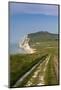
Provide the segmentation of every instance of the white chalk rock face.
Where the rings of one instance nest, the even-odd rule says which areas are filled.
[[[26,36],[22,42],[23,43],[21,43],[18,45],[26,51],[26,53],[34,53],[34,49],[32,49],[29,45],[29,41],[30,39]]]

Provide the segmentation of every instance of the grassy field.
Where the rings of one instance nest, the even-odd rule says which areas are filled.
[[[24,54],[20,55],[22,54],[15,55],[11,55],[10,58],[10,86],[14,85],[17,80],[24,74],[33,66],[41,59],[39,58],[43,58],[41,57],[45,55],[44,54],[40,54],[34,53],[36,54],[26,54],[22,55]]]
[[[58,83],[58,82],[55,70],[53,60],[53,54],[50,59],[46,70],[45,77],[45,84],[48,85],[57,85]],[[56,67],[58,68],[57,65]]]
[[[58,79],[56,77],[55,70],[57,72],[55,69],[53,61],[54,57],[53,59],[54,55],[56,57],[58,57],[58,41],[56,40],[54,41],[46,41],[48,42],[44,41],[40,42],[41,43],[32,44],[31,46],[32,48],[36,48],[36,53],[32,54],[24,54],[10,55],[10,87],[12,87],[20,77],[21,77],[29,70],[37,63],[38,63],[38,62],[42,57],[43,56],[47,54],[52,56],[51,57],[49,61],[45,75],[45,85],[53,85],[54,83],[54,85],[58,84]],[[58,58],[55,59],[57,59],[56,64],[58,63]],[[29,80],[28,78],[27,80]],[[58,66],[57,67],[58,69]]]

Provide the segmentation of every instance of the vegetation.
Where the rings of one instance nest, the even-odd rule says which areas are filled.
[[[58,34],[53,34],[46,31],[45,32],[41,31],[42,32],[39,32],[28,34],[28,38],[30,38],[29,44],[31,45],[32,44],[41,43],[39,42],[46,41],[44,42],[48,41],[46,42],[51,41],[57,41],[58,39]]]
[[[51,57],[48,64],[45,75],[45,84],[48,85],[57,85],[59,83],[57,79],[55,70],[53,60],[53,56],[51,56]]]
[[[42,59],[45,55],[42,56],[42,53],[41,55],[37,54],[33,54],[29,55],[30,54],[26,55],[25,54],[23,55],[19,55],[21,54],[17,55],[11,55],[10,58],[11,59],[10,62],[10,67],[11,65],[10,70],[10,86],[14,85],[17,80],[29,70],[37,63],[41,60],[44,60]],[[39,56],[40,56],[40,57],[39,58]]]
[[[10,55],[10,87],[12,87],[20,77],[21,77],[29,70],[37,63],[38,63],[41,58],[42,61],[42,57],[43,57],[48,54],[52,55],[51,56],[50,60],[49,61],[45,75],[45,83],[46,85],[50,85],[54,84],[54,85],[58,84],[58,80],[56,79],[54,66],[53,61],[53,57],[56,56],[58,57],[58,35],[57,34],[53,34],[46,32],[40,32],[36,33],[28,34],[28,38],[30,38],[30,39],[29,43],[31,47],[36,49],[36,53],[30,54],[24,54]],[[29,77],[28,77],[25,82],[27,82],[27,81]],[[57,61],[58,63],[58,60]]]

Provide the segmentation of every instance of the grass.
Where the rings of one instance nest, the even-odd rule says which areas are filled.
[[[33,54],[29,55],[30,54],[24,55],[26,54],[22,55],[11,55],[10,58],[10,72],[11,70],[10,75],[10,86],[13,86],[18,79],[24,74],[33,66],[39,61],[42,55],[41,53],[41,55],[37,54]],[[40,56],[40,57],[39,58],[39,56]],[[38,59],[37,60],[37,58],[38,58]]]
[[[49,41],[45,42],[47,41],[42,42],[44,41],[40,42],[40,44],[37,44],[33,45],[32,43],[31,47],[36,48],[37,52],[33,54],[24,54],[10,55],[10,87],[12,87],[20,77],[24,75],[31,67],[32,69],[32,65],[33,67],[39,60],[43,55],[47,54],[51,54],[52,57],[50,58],[47,68],[45,76],[45,79],[46,85],[58,84],[57,80],[56,80],[53,66],[53,56],[54,54],[58,56],[58,47],[57,49],[58,45],[58,42],[56,41]],[[28,80],[27,78],[23,84],[26,83],[27,79]]]
[[[56,75],[54,67],[53,59],[53,55],[52,55],[49,61],[45,74],[45,85],[58,85],[58,81]]]
[[[22,83],[18,85],[18,87],[22,86],[21,87],[23,86],[24,88],[24,86],[30,78],[30,76],[31,78],[34,71],[35,71],[37,67],[33,70],[32,69],[32,73],[26,77],[24,81],[22,81]],[[48,54],[44,55],[38,58],[33,62],[31,63],[34,63],[33,66],[36,65],[40,60],[41,62],[39,64],[43,62],[47,56],[47,55]],[[31,69],[31,68],[30,67],[30,69]]]

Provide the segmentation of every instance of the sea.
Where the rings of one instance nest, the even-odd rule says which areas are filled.
[[[9,47],[9,53],[12,54],[21,54],[25,53],[24,49],[19,47],[19,45],[17,44],[10,44]]]

